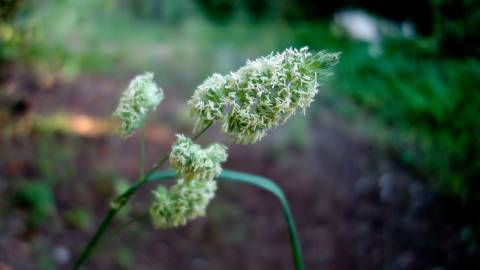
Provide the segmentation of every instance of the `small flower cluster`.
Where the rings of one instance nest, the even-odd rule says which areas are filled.
[[[153,225],[158,229],[165,228],[169,228],[183,226],[190,220],[194,219],[200,216],[204,216],[208,205],[212,198],[214,197],[217,186],[216,181],[212,180],[205,181],[197,180],[188,181],[181,178],[177,183],[168,190],[160,185],[154,193],[154,197],[152,205],[150,209],[150,213]]]
[[[175,170],[179,178],[176,184],[168,190],[161,186],[154,192],[154,199],[150,209],[150,213],[153,223],[156,228],[168,228],[186,225],[188,221],[204,215],[207,207],[209,203],[215,194],[217,184],[214,178],[218,176],[221,172],[221,164],[227,159],[226,147],[219,144],[213,144],[203,150],[198,144],[194,144],[191,139],[182,135],[177,135],[177,140],[172,147],[170,158],[170,163]]]
[[[252,61],[247,61],[246,65],[238,70],[227,75],[214,74],[202,83],[197,89],[189,102],[192,111],[196,118],[196,128],[202,128],[211,124],[216,121],[223,121],[222,130],[227,133],[239,143],[254,143],[264,137],[267,131],[284,123],[300,108],[304,111],[310,104],[318,91],[317,87],[322,80],[330,75],[330,69],[338,62],[339,54],[335,53],[320,52],[313,54],[305,47],[301,49],[288,49],[280,53],[274,54]]]
[[[143,75],[140,75],[134,78],[130,83],[126,91],[123,93],[118,106],[114,113],[115,117],[119,118],[121,123],[120,132],[123,137],[126,138],[132,135],[136,129],[142,127],[147,118],[149,112],[155,109],[164,98],[163,90],[157,86],[153,80],[154,74],[148,72]]]
[[[197,179],[210,180],[220,174],[222,169],[220,163],[225,162],[227,158],[226,147],[223,145],[215,143],[209,146],[205,149],[202,149],[199,144],[194,144],[191,139],[183,135],[177,135],[177,140],[172,147],[172,150],[169,157],[170,162],[172,166],[176,171],[179,177],[188,180]]]

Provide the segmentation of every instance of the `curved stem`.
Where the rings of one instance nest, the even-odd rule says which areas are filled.
[[[146,179],[149,179],[154,172],[165,162],[168,160],[169,154],[166,154],[155,164],[145,176],[139,178],[133,185],[120,195],[113,199],[111,203],[110,208],[92,237],[82,251],[82,252],[72,268],[75,270],[79,269],[83,264],[90,256],[96,246],[106,231],[106,230],[111,224],[113,219],[121,208],[127,203],[130,198],[142,185],[146,183]],[[212,124],[210,124],[205,127],[192,138],[192,140],[198,139],[207,129],[211,127]]]
[[[225,181],[234,181],[243,183],[258,187],[272,193],[279,201],[282,207],[285,219],[287,224],[291,249],[295,267],[296,270],[305,270],[297,231],[291,211],[287,200],[281,188],[272,181],[264,177],[228,170],[224,170],[217,179]],[[142,183],[143,184],[161,180],[165,180],[176,177],[176,173],[172,170],[163,170],[165,171],[154,172],[149,174]],[[115,214],[110,209],[91,241],[98,241],[110,224]],[[119,229],[122,230],[132,224],[135,220],[130,221]],[[83,254],[78,261],[83,262],[91,253],[87,253],[85,258],[82,261]],[[139,188],[139,186],[134,185],[128,190],[135,190]],[[78,269],[81,264],[77,267],[76,265],[74,269]],[[124,194],[125,194],[129,191],[127,190]],[[86,250],[92,250],[86,248]]]
[[[299,239],[295,223],[289,205],[288,201],[281,188],[277,185],[271,180],[264,177],[228,170],[223,170],[219,177],[221,179],[228,181],[234,181],[243,183],[255,186],[270,192],[278,199],[282,207],[285,219],[287,223],[291,249],[295,267],[296,270],[304,270],[304,266]]]

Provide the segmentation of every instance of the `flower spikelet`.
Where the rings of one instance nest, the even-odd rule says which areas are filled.
[[[154,199],[150,209],[150,213],[153,223],[156,228],[168,228],[186,225],[188,221],[204,215],[207,207],[212,198],[214,197],[217,185],[214,179],[222,172],[221,163],[225,162],[227,158],[226,147],[220,144],[213,144],[203,149],[186,136],[177,134],[177,139],[173,145],[171,153],[169,157],[171,164],[180,179],[169,190],[164,187],[160,186],[154,192]]]
[[[183,135],[177,135],[177,139],[173,145],[172,148],[169,159],[172,166],[177,173],[178,176],[188,181],[193,179],[198,180],[212,180],[222,172],[221,163],[225,162],[227,158],[227,152],[226,154],[227,147],[223,145],[215,143],[203,149],[202,149],[200,145],[196,144],[189,138]]]
[[[307,47],[300,49],[287,49],[283,52],[274,54],[251,61],[247,61],[246,65],[238,70],[227,75],[214,74],[198,87],[189,102],[192,111],[196,118],[196,128],[202,128],[216,121],[222,121],[222,130],[230,135],[237,143],[254,143],[264,137],[267,131],[284,123],[299,109],[304,112],[313,100],[318,91],[319,84],[327,77],[332,74],[331,69],[338,62],[339,54],[335,53],[319,52],[315,54],[309,52]]]
[[[199,180],[187,181],[181,178],[177,183],[168,190],[164,186],[159,186],[155,192],[154,190],[154,199],[150,211],[153,224],[157,229],[177,227],[180,226],[184,226],[188,221],[205,215],[207,207],[214,196],[217,188],[216,181],[212,180],[201,181]]]
[[[194,107],[193,109],[196,116],[197,126],[202,128],[218,120],[223,119],[223,113],[225,105],[224,96],[228,95],[227,89],[225,89],[226,80],[225,77],[217,73],[215,73],[198,86],[191,99],[188,104]]]
[[[121,96],[119,104],[114,113],[114,116],[118,118],[121,124],[120,131],[121,135],[126,138],[132,135],[135,131],[137,129],[143,126],[147,118],[149,112],[155,109],[164,98],[164,94],[162,89],[157,87],[157,86],[153,80],[153,73],[148,72],[134,78],[130,83],[126,91]]]

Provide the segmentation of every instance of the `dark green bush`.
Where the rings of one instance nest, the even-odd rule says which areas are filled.
[[[402,53],[389,52],[377,58],[372,58],[367,55],[351,51],[342,57],[343,61],[339,66],[336,84],[339,91],[378,120],[386,131],[386,140],[402,160],[416,168],[448,193],[471,199],[480,197],[480,185],[477,180],[480,179],[480,151],[480,128],[479,124],[480,116],[480,63],[475,60],[448,60],[426,59]],[[378,130],[377,134],[384,134]]]
[[[478,28],[480,24],[480,1],[474,0],[434,0],[432,1],[435,12],[435,35],[440,51],[444,53],[456,56],[480,56],[480,32]]]

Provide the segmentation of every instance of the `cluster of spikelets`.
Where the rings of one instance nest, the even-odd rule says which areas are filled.
[[[173,144],[170,156],[170,162],[180,180],[168,190],[160,185],[154,193],[154,199],[150,211],[151,218],[153,223],[156,228],[168,228],[186,225],[188,221],[204,215],[207,207],[212,198],[214,197],[217,186],[215,179],[221,172],[221,163],[225,162],[227,158],[226,147],[219,144],[213,144],[202,150],[199,144],[194,144],[191,139],[182,135],[177,135],[177,141]]]
[[[170,162],[174,170],[185,180],[200,179],[212,179],[218,175],[219,175],[222,169],[220,163],[226,161],[227,157],[226,148],[225,146],[217,143],[211,145],[204,149],[201,149],[200,145],[196,144],[189,138],[182,135],[177,135],[177,139],[175,143],[172,147],[172,150],[169,157]]]
[[[127,89],[122,95],[118,106],[114,113],[114,116],[120,119],[120,131],[122,136],[126,138],[132,135],[136,129],[141,128],[146,120],[149,112],[153,111],[164,98],[164,94],[162,89],[157,87],[157,86],[153,80],[154,74],[148,72],[143,75],[135,77],[130,83]]]
[[[227,75],[214,74],[203,82],[196,90],[189,102],[192,111],[196,118],[196,129],[203,129],[218,121],[222,123],[222,130],[230,135],[238,143],[254,143],[264,137],[267,131],[284,123],[298,110],[305,110],[315,98],[320,83],[331,74],[330,70],[338,62],[339,54],[323,52],[311,53],[306,47],[301,49],[290,49],[251,61],[247,61],[246,65],[238,70]],[[153,223],[156,228],[167,228],[185,225],[188,221],[205,214],[206,208],[213,197],[217,187],[215,179],[221,172],[221,164],[227,159],[226,146],[215,144],[203,149],[189,138],[178,134],[177,139],[172,148],[169,159],[180,180],[169,189],[159,186],[154,192],[154,198],[150,211]],[[131,135],[146,122],[147,116],[164,98],[163,92],[153,81],[153,73],[147,73],[135,78],[121,97],[119,105],[114,114],[121,122],[121,135],[126,138]]]
[[[238,70],[227,75],[214,74],[203,82],[197,89],[189,102],[192,111],[196,118],[196,128],[201,129],[217,121],[222,121],[222,130],[230,135],[238,143],[254,143],[264,137],[267,131],[282,124],[292,116],[298,109],[305,110],[313,100],[318,91],[319,83],[331,74],[330,70],[338,61],[338,53],[319,52],[315,54],[309,52],[307,47],[300,49],[288,49],[280,53],[274,54],[252,61],[248,61],[246,65]]]
[[[185,225],[188,221],[205,215],[207,206],[215,194],[217,187],[215,180],[189,180],[180,179],[177,183],[168,190],[163,186],[159,185],[155,191],[153,191],[154,197],[150,210],[152,222],[155,228],[159,229],[176,227]]]

